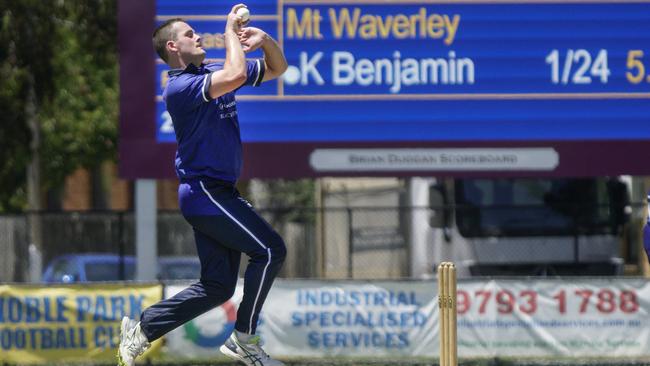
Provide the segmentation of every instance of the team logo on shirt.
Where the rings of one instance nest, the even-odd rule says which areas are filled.
[[[236,101],[232,100],[234,101],[232,101],[228,103],[224,103],[217,101],[219,110],[222,110],[234,107],[236,106]]]
[[[229,102],[218,102],[217,101],[219,110],[223,111],[227,111],[224,113],[222,113],[218,116],[222,119],[231,118],[235,118],[237,115],[237,110],[235,109],[236,105],[236,102],[237,101],[233,100]]]
[[[237,116],[237,110],[229,112],[220,114],[220,118],[222,119],[229,118],[235,118],[233,117]]]

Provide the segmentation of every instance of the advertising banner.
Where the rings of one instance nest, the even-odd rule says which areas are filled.
[[[430,282],[327,282],[310,281],[285,283],[273,289],[273,300],[266,300],[263,337],[268,340],[269,350],[277,354],[308,356],[344,355],[349,356],[434,356],[436,348],[437,301],[435,286]]]
[[[0,285],[0,361],[11,363],[32,363],[88,360],[99,361],[115,360],[119,339],[120,323],[123,316],[139,319],[141,311],[161,299],[162,289],[160,285],[75,285],[42,287],[34,286]],[[160,342],[154,342],[147,355],[156,355],[160,348]]]
[[[434,333],[436,308],[435,289],[430,282],[342,282],[277,280],[268,296],[260,318],[257,332],[265,342],[265,350],[271,354],[281,356],[323,356],[327,355],[368,356],[390,355],[421,356],[434,355]],[[170,353],[187,357],[199,357],[219,354],[218,348],[232,332],[236,318],[236,309],[242,297],[242,287],[240,283],[232,299],[216,309],[201,316],[169,334],[167,343]],[[166,296],[172,296],[183,287],[167,287]]]
[[[458,282],[457,308],[458,314],[458,352],[460,357],[583,357],[650,356],[650,321],[647,310],[650,306],[650,284],[642,279],[508,280],[462,280]],[[436,283],[427,281],[298,281],[278,280],[270,292],[260,318],[258,332],[265,341],[265,349],[272,355],[314,357],[338,355],[345,356],[412,356],[439,357],[438,307]],[[242,290],[240,285],[233,299],[220,307],[203,315],[168,335],[169,352],[185,357],[219,355],[218,348],[232,331]],[[166,296],[179,292],[182,287],[169,287]]]
[[[458,315],[458,339],[459,355],[468,357],[477,356],[520,356],[623,357],[650,356],[650,320],[647,315],[650,304],[650,284],[644,279],[605,279],[595,280],[574,279],[570,281],[550,280],[495,280],[486,282],[472,281],[459,282],[457,299]]]

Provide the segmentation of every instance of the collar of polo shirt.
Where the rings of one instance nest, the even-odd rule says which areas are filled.
[[[175,76],[179,75],[183,73],[188,73],[199,74],[201,70],[205,65],[206,64],[202,64],[200,65],[202,66],[198,67],[193,64],[189,64],[185,69],[173,69],[168,72],[169,76]]]

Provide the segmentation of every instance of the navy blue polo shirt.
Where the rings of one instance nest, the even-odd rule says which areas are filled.
[[[227,93],[215,99],[210,97],[209,90],[211,81],[210,74],[223,68],[222,62],[197,66],[191,64],[183,70],[178,69],[169,71],[169,78],[163,94],[167,109],[172,118],[177,144],[175,166],[177,175],[181,181],[190,181],[198,179],[215,179],[235,183],[240,175],[242,163],[242,148],[235,97],[235,91]],[[259,86],[264,76],[264,62],[260,60],[247,60],[247,81],[241,86],[248,85]]]

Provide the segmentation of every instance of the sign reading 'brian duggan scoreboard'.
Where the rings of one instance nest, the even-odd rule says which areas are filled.
[[[266,83],[260,88],[242,88],[238,93],[238,110],[243,142],[248,151],[245,176],[306,176],[350,171],[344,162],[328,161],[324,166],[313,166],[313,155],[323,148],[347,149],[378,148],[388,155],[391,148],[542,148],[558,155],[558,163],[521,168],[541,175],[641,173],[644,168],[623,158],[639,152],[650,140],[650,102],[650,1],[526,1],[504,0],[425,1],[253,0],[245,2],[251,11],[251,26],[259,27],[275,38],[284,50],[289,66],[282,78]],[[197,1],[157,0],[156,23],[181,16],[201,35],[208,62],[223,61],[225,54],[223,32],[230,3]],[[157,100],[155,140],[158,144],[175,143],[173,126],[161,97],[167,78],[168,66],[156,59]],[[477,168],[462,166],[429,166],[423,170],[467,173],[503,170],[486,166]],[[396,173],[400,171],[422,173],[423,169],[398,164],[386,169],[366,167],[365,171]],[[282,149],[270,154],[268,148],[281,145]],[[583,155],[591,157],[594,164],[585,163]],[[260,50],[246,56],[263,57]],[[603,141],[610,142],[603,153]],[[290,170],[277,167],[281,165],[292,166]]]

